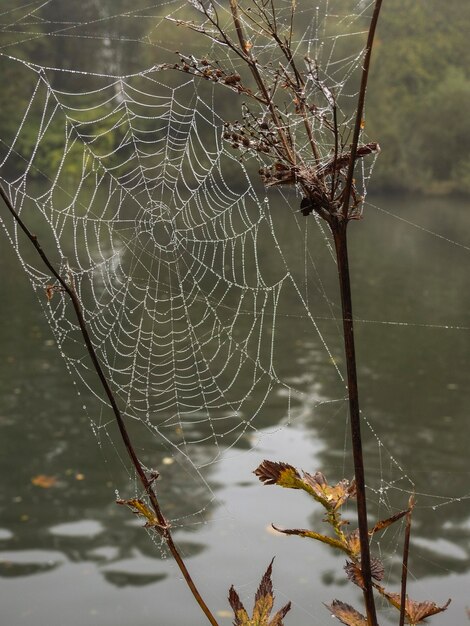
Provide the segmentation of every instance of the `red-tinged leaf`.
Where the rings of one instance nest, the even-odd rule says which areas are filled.
[[[276,484],[283,487],[290,488],[302,488],[300,475],[294,467],[286,463],[278,462],[273,462],[265,459],[253,473],[266,485],[272,485]]]
[[[255,596],[255,605],[261,597],[269,595],[273,597],[272,574],[272,567],[274,559],[273,558],[263,576]]]
[[[351,606],[338,600],[333,600],[332,605],[325,605],[337,619],[347,626],[369,626],[366,618]]]
[[[426,618],[444,611],[449,605],[452,599],[448,599],[445,605],[439,606],[435,603],[431,601],[417,602],[407,600],[405,612],[409,614],[410,624],[417,624],[425,620]],[[408,608],[408,601],[410,605]]]
[[[235,614],[235,619],[232,626],[284,626],[283,619],[292,606],[290,602],[282,608],[270,619],[270,615],[273,607],[274,600],[272,580],[271,578],[273,561],[271,561],[262,579],[255,596],[255,602],[252,617],[249,617],[235,589],[231,587],[229,593],[229,602]]]
[[[369,535],[373,535],[373,534],[386,528],[395,522],[407,515],[410,511],[410,508],[399,512],[384,520],[377,522],[373,528],[369,531]]]
[[[291,602],[288,602],[285,606],[280,609],[274,616],[269,626],[283,626],[283,621],[282,621],[291,608]]]
[[[271,580],[273,559],[269,565],[262,579],[255,595],[255,603],[253,613],[253,620],[255,624],[262,624],[267,623],[267,619],[268,619],[272,609],[274,600],[273,592],[272,579]]]
[[[364,589],[364,583],[363,579],[362,572],[358,564],[353,562],[347,561],[344,567],[346,573],[349,580],[358,586],[362,589]]]
[[[235,626],[242,626],[249,623],[249,618],[247,613],[238,595],[233,586],[231,586],[228,597],[229,603],[234,612],[235,618],[233,624]]]
[[[275,484],[286,488],[301,489],[305,491],[324,506],[329,511],[335,511],[348,499],[355,496],[356,492],[355,481],[350,482],[345,479],[334,485],[329,485],[324,475],[320,471],[313,474],[303,472],[303,477],[297,469],[287,463],[273,462],[265,459],[254,472],[257,477],[266,485],[271,485]]]
[[[365,586],[361,568],[359,563],[347,561],[344,568],[350,581],[351,581],[364,590]],[[384,576],[384,568],[382,562],[378,559],[372,556],[371,561],[371,574],[374,579],[378,581],[382,580]]]
[[[383,578],[385,573],[383,564],[381,560],[375,557],[371,557],[371,574],[374,579],[380,582]]]
[[[423,622],[426,618],[444,611],[449,605],[451,601],[450,599],[442,606],[438,606],[435,602],[429,601],[418,602],[410,599],[406,595],[405,614],[408,623],[413,626]],[[377,586],[378,591],[394,606],[399,610],[401,606],[401,597],[399,593],[390,593],[381,587]]]
[[[349,550],[348,545],[342,542],[338,539],[334,538],[306,529],[281,529],[272,524],[274,529],[278,532],[288,535],[294,535],[302,537],[311,538],[321,542],[329,545],[335,548],[340,549],[349,554]]]

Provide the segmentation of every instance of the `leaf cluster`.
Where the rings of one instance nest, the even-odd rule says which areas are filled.
[[[291,608],[291,603],[289,602],[271,617],[274,601],[273,587],[271,578],[273,561],[272,560],[266,571],[256,592],[254,606],[251,618],[246,610],[233,586],[229,590],[229,602],[234,612],[235,618],[233,624],[235,626],[284,626],[283,620],[285,616]]]
[[[317,540],[345,553],[348,559],[344,568],[349,580],[364,590],[365,584],[361,564],[361,548],[358,528],[348,532],[344,530],[351,523],[341,517],[341,508],[346,502],[356,496],[355,482],[344,479],[335,484],[330,484],[321,472],[314,473],[300,472],[292,466],[286,463],[264,460],[254,472],[264,485],[276,485],[286,488],[303,490],[324,508],[325,512],[324,520],[333,531],[332,535],[305,529],[281,529],[273,525],[277,531],[287,535],[293,535]],[[408,624],[412,626],[421,623],[427,618],[443,611],[448,607],[450,600],[442,607],[430,601],[420,602],[412,600],[406,596],[404,615]],[[331,604],[326,606],[337,619],[348,626],[367,626],[368,620],[353,607],[335,599]],[[373,557],[371,561],[371,574],[373,587],[394,608],[401,610],[401,594],[389,592],[380,584],[384,576],[384,567],[380,559]],[[388,518],[378,521],[368,532],[370,538],[406,516],[410,517],[414,503],[411,499],[409,508],[398,512]]]

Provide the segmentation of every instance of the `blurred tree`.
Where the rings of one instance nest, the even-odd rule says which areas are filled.
[[[468,191],[468,181],[464,182],[470,171],[468,152],[470,126],[465,114],[465,103],[469,101],[470,53],[466,36],[470,29],[470,4],[457,0],[450,0],[443,5],[439,0],[397,0],[389,5],[385,4],[376,47],[368,100],[367,128],[370,135],[379,141],[383,150],[375,170],[375,188],[402,189],[439,193],[454,191]]]
[[[470,160],[467,147],[470,142],[470,123],[465,112],[470,93],[470,50],[466,36],[470,29],[470,4],[461,0],[447,0],[444,6],[440,0],[396,0],[385,4],[376,47],[368,97],[366,131],[371,138],[380,142],[382,151],[374,172],[374,188],[438,193],[470,191]],[[187,31],[170,22],[163,22],[167,7],[149,4],[147,0],[63,0],[50,0],[31,12],[31,7],[20,0],[6,0],[0,37],[0,69],[3,79],[3,87],[0,93],[0,155],[8,148],[31,98],[37,76],[1,53],[61,69],[82,69],[89,72],[119,75],[133,73],[159,63],[178,60],[175,51],[182,48],[188,51]],[[50,131],[50,160],[47,147],[40,159],[40,167],[52,170],[60,156],[63,131],[58,126]],[[34,145],[42,108],[38,106],[31,111],[31,125],[23,131],[19,146],[23,154],[29,154]],[[78,76],[64,72],[56,72],[49,77],[55,89],[75,91],[79,90]],[[227,97],[216,104],[218,113],[229,120],[233,119],[233,99],[228,91]],[[336,52],[346,58],[351,45],[358,45],[354,38],[344,37],[336,41]],[[195,37],[188,50],[198,56],[207,44],[203,38]],[[100,85],[99,80],[87,75],[86,89]],[[80,171],[80,163],[74,167],[70,158],[71,173]],[[188,2],[188,19],[193,18],[192,9]],[[199,85],[198,89],[203,96],[206,86]],[[175,84],[182,77],[174,76]]]

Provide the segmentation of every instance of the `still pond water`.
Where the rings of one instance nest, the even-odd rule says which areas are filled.
[[[406,504],[412,479],[418,496],[412,538],[411,596],[443,603],[452,596],[451,608],[432,623],[451,626],[467,623],[466,605],[470,605],[470,212],[466,201],[443,199],[429,201],[400,197],[373,199],[362,222],[351,226],[351,255],[363,413],[372,427],[364,430],[370,485],[381,485],[380,480],[395,481],[387,507],[370,505],[373,518]],[[128,514],[114,504],[115,489],[125,490],[129,481],[124,470],[99,446],[52,338],[40,306],[4,237],[0,249],[0,274],[3,298],[0,308],[0,472],[0,622],[2,626],[197,626],[205,623],[174,566]],[[286,527],[319,527],[322,519],[318,509],[296,492],[262,487],[250,473],[263,458],[288,461],[308,471],[320,470],[335,478],[350,474],[345,406],[313,410],[305,403],[288,426],[280,414],[263,415],[253,439],[229,450],[220,462],[209,465],[207,478],[212,490],[199,517],[184,518],[198,508],[199,494],[188,486],[184,469],[168,453],[163,457],[167,512],[183,522],[175,534],[204,596],[223,626],[232,622],[225,597],[232,582],[248,603],[268,562],[275,554],[274,580],[279,604],[292,599],[293,609],[285,623],[299,626],[331,624],[331,618],[321,603],[337,598],[360,605],[360,594],[344,581],[343,560],[325,547],[269,532],[270,521]],[[319,358],[316,343],[305,337],[300,351],[287,340],[281,346],[284,375],[332,400],[345,394],[331,380],[331,364]],[[384,535],[378,547],[387,566],[389,588],[397,589],[401,536],[396,528]],[[341,368],[341,339],[331,319],[322,328]],[[331,263],[325,245],[317,260],[320,265]],[[385,611],[380,623],[397,623]]]

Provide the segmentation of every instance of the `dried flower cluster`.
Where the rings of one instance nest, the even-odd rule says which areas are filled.
[[[245,71],[234,71],[234,66],[206,56],[200,58],[179,53],[179,63],[158,66],[163,69],[175,69],[205,80],[218,83],[245,97],[251,104],[243,103],[243,122],[227,123],[222,136],[233,148],[240,151],[242,157],[254,154],[264,162],[259,172],[265,186],[294,185],[302,196],[300,211],[305,215],[315,213],[331,224],[336,220],[360,218],[362,200],[348,174],[356,160],[380,151],[377,143],[368,143],[351,150],[349,144],[352,130],[350,120],[339,112],[334,86],[329,87],[315,60],[305,55],[300,66],[293,49],[292,42],[296,5],[293,1],[289,14],[284,21],[280,20],[273,2],[252,2],[246,10],[237,0],[230,0],[231,27],[219,16],[218,9],[210,2],[190,1],[201,17],[200,22],[171,18],[177,24],[203,35],[216,44],[220,44],[219,50],[229,51]],[[275,61],[265,57],[264,50],[274,48],[278,53]]]

